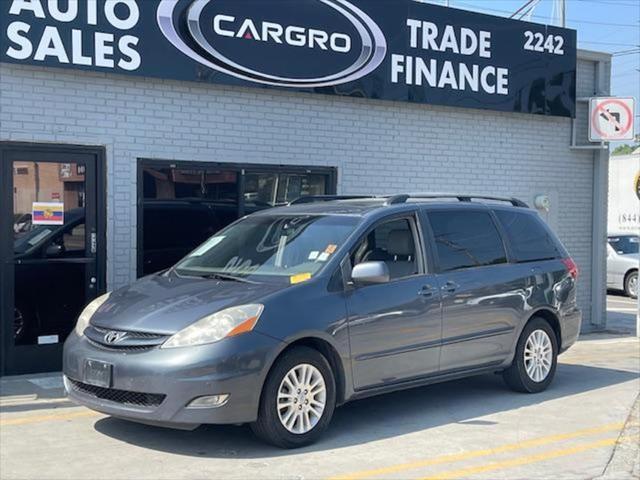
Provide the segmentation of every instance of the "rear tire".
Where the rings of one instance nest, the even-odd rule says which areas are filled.
[[[513,362],[503,373],[503,377],[508,386],[515,391],[525,393],[537,393],[546,389],[553,379],[557,364],[558,344],[555,332],[546,320],[540,317],[534,317],[527,324],[522,332],[518,341]]]
[[[638,299],[638,271],[633,271],[626,276],[624,286],[625,294],[629,297],[634,299]]]
[[[274,365],[263,387],[257,421],[251,424],[252,431],[264,441],[281,448],[299,448],[315,442],[327,428],[330,422],[335,408],[336,396],[335,379],[327,359],[317,351],[311,348],[301,346],[286,352]]]

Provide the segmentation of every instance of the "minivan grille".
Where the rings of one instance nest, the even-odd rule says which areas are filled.
[[[69,381],[73,390],[82,394],[90,396],[94,398],[105,400],[121,404],[140,407],[158,407],[164,400],[167,395],[149,393],[135,392],[109,388],[100,387],[83,383],[69,378]]]
[[[149,345],[133,346],[129,345],[125,346],[113,346],[106,344],[98,342],[89,337],[87,337],[88,342],[92,345],[98,348],[110,351],[123,352],[142,352],[147,351],[156,347],[153,345]]]
[[[127,331],[110,330],[100,327],[89,325],[84,333],[89,342],[93,345],[100,348],[113,351],[134,352],[140,352],[152,349],[160,345],[166,341],[169,335],[143,332]],[[113,343],[107,343],[105,336],[110,333],[122,334],[125,336]]]

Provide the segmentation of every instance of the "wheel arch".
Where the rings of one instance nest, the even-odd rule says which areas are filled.
[[[634,273],[638,273],[638,267],[631,267],[626,271],[624,275],[623,286],[626,285],[626,282],[629,276]]]
[[[347,393],[347,377],[345,365],[336,347],[329,341],[319,336],[309,335],[305,335],[287,343],[273,359],[264,378],[262,389],[264,389],[264,384],[269,375],[280,358],[289,351],[297,347],[304,346],[316,350],[326,358],[334,375],[336,390],[336,406],[344,403]],[[262,391],[260,397],[262,400]]]
[[[523,328],[534,318],[538,317],[542,318],[547,321],[555,333],[559,352],[563,351],[562,350],[562,330],[559,318],[557,314],[552,310],[548,308],[541,308],[530,315],[523,327]]]

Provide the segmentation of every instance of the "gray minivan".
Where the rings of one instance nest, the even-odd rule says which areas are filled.
[[[86,307],[64,347],[64,382],[69,397],[82,405],[113,416],[150,424],[192,429],[201,424],[250,424],[258,436],[279,447],[297,447],[314,442],[329,425],[335,407],[348,401],[382,393],[489,372],[502,372],[507,385],[519,392],[542,392],[554,378],[557,355],[571,346],[580,334],[581,314],[576,303],[577,268],[564,247],[535,212],[518,199],[440,194],[404,194],[384,197],[306,197],[286,207],[270,209],[240,219],[213,236],[171,268],[100,297]]]

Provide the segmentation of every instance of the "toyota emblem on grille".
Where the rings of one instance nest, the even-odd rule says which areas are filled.
[[[127,333],[126,332],[110,331],[104,335],[104,339],[105,343],[109,344],[113,344],[118,342],[122,340],[126,337]]]

